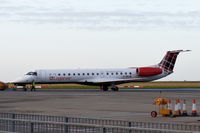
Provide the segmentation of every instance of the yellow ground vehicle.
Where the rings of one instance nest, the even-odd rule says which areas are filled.
[[[7,87],[8,89],[8,85],[2,82],[0,82],[0,90],[2,91],[6,89]]]
[[[157,117],[158,114],[162,115],[163,116],[171,116],[172,115],[172,111],[169,106],[170,106],[171,101],[169,100],[171,99],[165,98],[155,98],[154,101],[155,110],[151,112],[151,116],[154,118]],[[158,110],[158,113],[157,112],[156,110]]]

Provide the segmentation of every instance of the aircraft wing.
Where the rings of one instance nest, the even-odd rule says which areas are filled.
[[[134,81],[134,79],[130,78],[132,79],[105,79],[107,78],[103,79],[100,78],[96,79],[91,79],[87,80],[88,83],[101,84],[105,83],[103,84],[107,83],[116,83],[114,84],[118,83],[122,83]]]

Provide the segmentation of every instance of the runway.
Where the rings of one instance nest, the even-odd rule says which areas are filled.
[[[118,93],[119,92],[191,92],[198,91],[196,92],[200,91],[200,88],[153,88],[149,89],[148,87],[148,89],[136,88],[138,89],[134,88],[132,89],[119,89]],[[102,92],[102,90],[98,89],[37,89],[37,92]],[[8,90],[4,90],[7,91],[13,91],[13,89],[6,89]],[[23,91],[22,89],[18,89],[17,91]],[[109,92],[112,90],[107,91]]]
[[[196,91],[200,91],[200,88],[163,88],[157,89],[158,88],[154,89],[122,89],[119,91],[133,91],[137,92],[138,91],[151,92],[155,92],[160,91],[165,92],[163,91],[168,92],[181,92],[184,91],[189,92],[193,91],[191,92]]]
[[[166,97],[171,99],[174,106],[174,104],[176,99],[180,99],[182,102],[185,98],[187,102],[187,108],[190,113],[191,111],[192,99],[196,99],[197,103],[197,108],[200,108],[200,88],[193,88],[179,89],[174,89],[122,89],[117,92],[107,91],[109,92],[104,92],[100,90],[93,90],[89,89],[83,90],[56,90],[58,89],[50,90],[42,90],[40,89],[35,92],[29,92],[31,91],[23,92],[22,90],[18,91],[4,91],[0,92],[0,107],[2,111],[14,111],[26,113],[26,112],[46,114],[61,115],[96,118],[121,119],[129,120],[148,121],[163,121],[186,122],[197,122],[200,118],[198,117],[191,117],[169,118],[159,117],[155,119],[151,118],[150,112],[154,110],[153,102],[155,98],[160,97]]]

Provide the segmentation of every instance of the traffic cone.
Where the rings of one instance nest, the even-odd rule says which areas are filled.
[[[197,116],[197,110],[196,101],[197,100],[193,99],[192,108],[192,116]]]
[[[176,100],[175,108],[173,116],[180,116],[181,115],[180,106],[181,108],[180,104],[180,100],[178,100],[180,99]]]
[[[172,113],[172,104],[170,98],[168,104],[168,109],[170,113],[171,116]]]
[[[178,111],[177,104],[177,99],[174,107],[174,114],[172,115],[176,116],[177,114],[177,109]]]
[[[187,116],[188,114],[187,115],[186,104],[186,100],[184,99],[182,112],[182,116]]]
[[[178,105],[179,116],[181,113],[181,106],[179,98],[177,101],[178,102],[177,105],[178,103],[177,107]]]

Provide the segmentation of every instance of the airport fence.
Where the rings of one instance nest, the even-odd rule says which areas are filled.
[[[193,124],[179,123],[175,123],[169,122],[171,123],[163,122],[151,122],[133,121],[117,120],[103,119],[83,118],[74,117],[66,116],[58,116],[46,115],[38,114],[20,113],[4,112],[0,112],[0,119],[3,120],[16,121],[20,122],[24,121],[27,125],[27,123],[31,124],[30,123],[29,121],[33,121],[40,124],[40,126],[43,125],[39,122],[45,123],[49,123],[53,124],[54,123],[61,124],[62,126],[66,124],[88,125],[93,126],[95,125],[95,130],[97,129],[96,126],[100,126],[115,127],[128,128],[155,129],[163,130],[184,131],[195,131],[199,132],[200,130],[200,124]]]
[[[178,130],[158,129],[146,128],[134,127],[130,127],[110,126],[106,126],[91,124],[71,123],[52,122],[34,121],[27,120],[7,119],[0,119],[0,129],[2,132],[13,133],[195,133],[192,131],[182,131]]]

